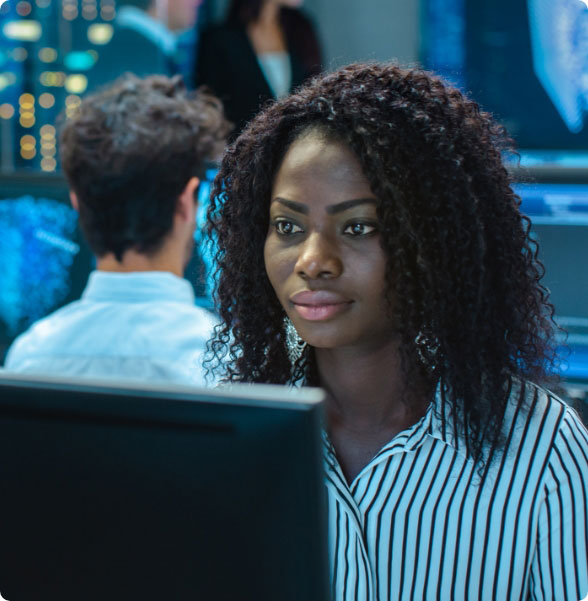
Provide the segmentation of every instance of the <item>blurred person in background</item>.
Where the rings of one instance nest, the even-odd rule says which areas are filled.
[[[60,140],[61,162],[70,187],[72,204],[78,210],[81,229],[97,259],[96,270],[92,272],[81,298],[36,323],[16,340],[8,352],[5,368],[10,371],[80,377],[153,380],[204,384],[200,358],[215,323],[211,314],[195,305],[192,285],[181,276],[192,254],[197,205],[195,196],[205,164],[222,152],[228,127],[217,99],[207,94],[188,93],[180,77],[153,76],[141,79],[129,73],[106,89],[84,99],[76,116],[66,121]]]
[[[197,19],[198,9],[204,0],[122,0],[117,3],[117,12],[112,39],[100,52],[95,66],[89,74],[89,91],[112,81],[127,71],[139,76],[144,76],[153,74],[172,75],[182,72],[182,60],[178,49],[180,37],[188,31],[192,31]]]
[[[207,85],[223,102],[228,119],[235,123],[235,136],[255,114],[265,101],[284,97],[308,78],[320,72],[322,60],[319,40],[311,22],[300,10],[302,0],[232,0],[224,23],[210,27],[202,32],[198,45],[195,79],[196,86]]]

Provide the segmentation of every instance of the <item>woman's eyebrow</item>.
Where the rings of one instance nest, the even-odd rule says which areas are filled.
[[[326,208],[327,213],[331,215],[339,213],[360,205],[367,204],[379,205],[377,198],[359,198],[357,199],[352,199],[328,206]],[[272,200],[279,203],[293,211],[306,215],[310,214],[308,205],[279,197],[277,197]]]
[[[293,211],[307,215],[309,214],[309,209],[308,205],[294,201],[285,199],[280,197],[277,197],[273,199],[272,203],[275,202],[279,203]]]
[[[330,215],[342,212],[354,207],[365,204],[372,204],[377,206],[379,204],[377,199],[369,197],[367,198],[363,198],[353,199],[345,201],[332,205],[327,206],[326,211]]]

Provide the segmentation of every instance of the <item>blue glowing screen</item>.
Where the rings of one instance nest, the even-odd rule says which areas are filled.
[[[62,303],[70,291],[70,269],[81,248],[76,241],[77,213],[62,202],[45,198],[35,198],[28,195],[18,198],[1,200],[0,205],[0,222],[2,229],[0,240],[0,253],[3,275],[0,290],[0,319],[8,335],[15,335]]]
[[[463,89],[506,126],[520,149],[584,151],[588,148],[588,125],[585,120],[588,103],[588,5],[584,0],[494,0],[487,2],[476,0],[425,0],[423,5],[422,58],[425,67],[436,71]]]
[[[550,0],[528,0],[529,20],[534,71],[565,124],[572,133],[579,133],[584,128],[586,97],[588,90],[588,9],[585,3],[578,0],[561,0],[557,2]]]

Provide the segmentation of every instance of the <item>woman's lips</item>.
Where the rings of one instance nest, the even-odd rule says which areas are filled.
[[[327,320],[344,311],[351,305],[351,301],[348,300],[335,293],[324,291],[304,291],[293,295],[290,300],[293,304],[294,308],[303,319],[310,321],[318,321]]]
[[[349,305],[349,303],[314,305],[303,305],[294,303],[294,307],[301,317],[309,321],[317,321],[328,320],[346,309]]]

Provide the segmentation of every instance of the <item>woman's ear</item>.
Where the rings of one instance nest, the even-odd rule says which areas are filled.
[[[69,195],[71,204],[73,208],[73,209],[79,212],[79,202],[77,196],[73,190],[70,190]]]

